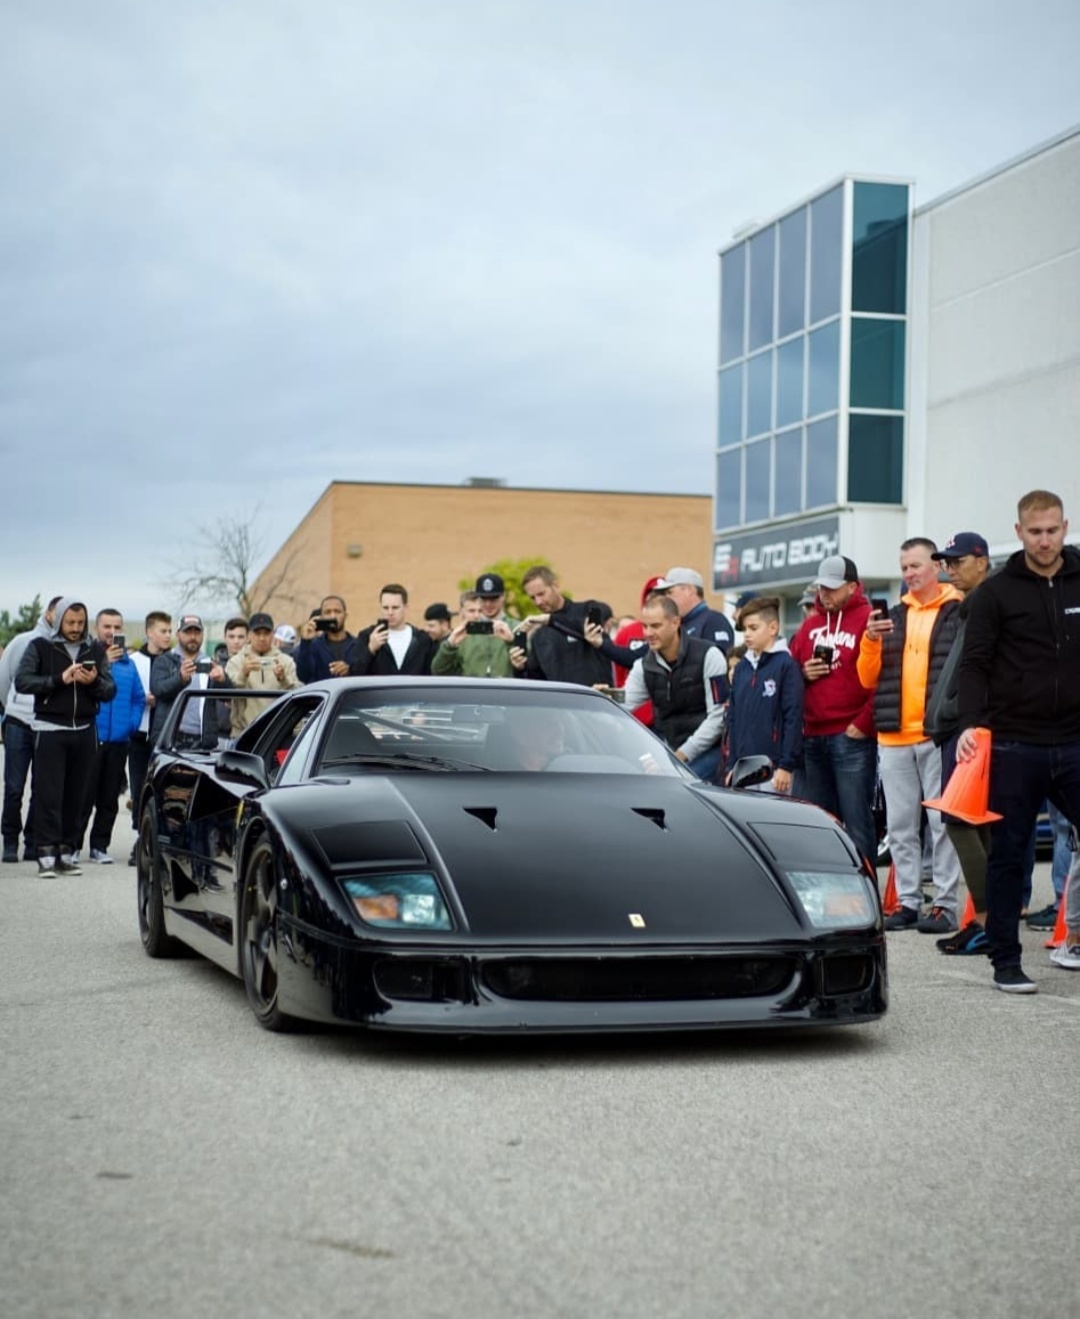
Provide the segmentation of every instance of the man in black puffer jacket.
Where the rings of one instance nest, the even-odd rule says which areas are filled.
[[[996,988],[1013,993],[1034,993],[1037,987],[1022,970],[1019,934],[1025,851],[1042,799],[1049,799],[1074,826],[1080,824],[1080,549],[1064,544],[1068,529],[1059,495],[1036,489],[1019,500],[1016,533],[1023,547],[972,596],[959,674],[958,703],[961,729],[956,755],[961,762],[976,755],[975,727],[988,727],[993,734],[988,806],[1003,817],[992,824],[986,882],[987,932]]]
[[[89,638],[87,609],[83,603],[70,599],[60,599],[48,635],[34,637],[24,652],[15,679],[16,690],[34,696],[34,735],[35,828],[40,875],[81,874],[72,856],[82,825],[82,814],[97,747],[95,720],[99,705],[113,699],[116,690],[104,646]]]

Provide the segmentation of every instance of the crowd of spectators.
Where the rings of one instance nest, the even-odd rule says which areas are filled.
[[[1018,924],[1023,915],[1038,929],[1055,923],[1069,876],[1076,877],[1076,826],[1080,813],[1080,551],[1069,544],[1061,499],[1049,491],[1032,491],[1020,500],[1016,531],[1022,547],[993,573],[987,541],[976,532],[956,532],[941,551],[927,536],[907,539],[899,548],[900,601],[868,600],[852,558],[827,556],[798,603],[804,618],[789,641],[782,634],[782,600],[773,596],[741,596],[733,619],[707,607],[702,575],[680,565],[645,580],[638,613],[616,617],[607,601],[569,598],[551,568],[538,563],[521,580],[534,612],[521,619],[508,612],[506,584],[497,572],[484,573],[456,604],[430,603],[414,627],[407,586],[390,582],[379,592],[377,621],[353,633],[345,600],[330,594],[295,628],[263,611],[226,621],[221,643],[208,654],[203,619],[189,612],[173,618],[158,610],[144,618],[142,646],[128,646],[120,612],[106,607],[91,622],[85,602],[56,596],[33,629],[15,638],[0,658],[4,748],[3,861],[36,858],[41,875],[78,874],[88,833],[88,861],[105,865],[124,783],[135,813],[153,746],[178,695],[188,687],[279,691],[350,676],[524,679],[585,684],[619,700],[704,781],[730,785],[746,758],[768,758],[762,790],[808,799],[839,818],[870,865],[877,861],[881,834],[874,801],[881,796],[899,903],[885,927],[939,935],[936,946],[946,955],[989,954],[997,988],[1027,994],[1036,988],[1021,969]],[[266,702],[253,698],[189,700],[175,734],[178,744],[208,748],[227,743],[249,725]],[[945,794],[958,766],[981,753],[976,727],[992,733],[989,812],[975,820],[925,806]],[[1026,913],[1036,813],[1045,799],[1055,818],[1055,902],[1043,912]],[[1064,969],[1080,969],[1080,880],[1069,885],[1068,936],[1053,960]],[[960,875],[972,899],[974,918],[959,928]]]

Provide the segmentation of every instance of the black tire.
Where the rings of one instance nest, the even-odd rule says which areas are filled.
[[[238,921],[240,969],[251,1008],[259,1025],[270,1031],[292,1030],[296,1022],[278,1010],[278,947],[277,914],[278,892],[277,869],[271,842],[265,836],[254,845],[245,862]]]
[[[141,941],[145,951],[151,958],[169,958],[179,956],[182,950],[177,940],[166,933],[160,859],[157,850],[157,831],[156,810],[151,802],[144,811],[136,844],[136,870],[138,919]]]

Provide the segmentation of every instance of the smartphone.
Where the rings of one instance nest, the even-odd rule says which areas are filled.
[[[603,614],[601,608],[597,605],[587,605],[585,612],[585,620],[587,624],[592,624],[598,626],[602,626],[603,620]]]
[[[126,649],[126,638],[124,634],[120,633],[114,635],[111,645],[120,647],[122,649]]]
[[[90,658],[80,661],[80,667],[85,670],[89,671],[93,671],[97,669],[97,664],[95,659]]]
[[[206,657],[202,657],[197,660],[196,665],[196,672],[200,674],[209,674],[213,666],[213,660]]]
[[[510,648],[518,647],[523,650],[527,650],[528,645],[527,640],[527,633],[523,631],[518,631],[513,633],[511,638],[508,644]]]
[[[320,632],[327,633],[333,630],[335,625],[334,620],[329,618],[317,617],[314,619],[316,630]]]
[[[815,645],[813,652],[813,658],[824,661],[826,663],[831,665],[834,655],[834,647],[827,645]]]
[[[480,619],[467,622],[465,629],[467,635],[492,635],[494,630],[494,625],[492,620],[488,619]]]
[[[389,623],[384,619],[379,619],[373,626],[372,630],[375,631],[380,630],[385,631],[389,631]]]
[[[889,604],[886,598],[871,598],[870,603],[871,609],[878,612],[879,616],[883,618],[887,616],[889,611]]]

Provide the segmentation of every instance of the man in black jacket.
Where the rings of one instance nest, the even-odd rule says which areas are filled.
[[[358,634],[350,671],[352,675],[407,676],[425,676],[430,674],[432,659],[437,647],[428,633],[412,627],[408,622],[408,593],[405,587],[395,582],[382,587],[379,600],[381,620]]]
[[[527,658],[518,648],[511,649],[511,661],[520,676],[532,679],[569,682],[587,686],[612,683],[611,663],[586,639],[586,624],[589,619],[602,620],[604,611],[601,603],[591,600],[576,602],[566,599],[552,570],[545,565],[537,565],[527,570],[522,581],[523,588],[541,615],[540,620],[533,616],[525,621],[525,630],[529,637]]]
[[[87,609],[83,603],[70,599],[60,599],[49,634],[34,637],[23,654],[15,680],[16,691],[34,696],[34,736],[35,828],[40,875],[82,874],[72,857],[81,828],[88,781],[92,773],[97,746],[95,719],[100,704],[112,700],[116,690],[104,646],[89,638]]]
[[[958,704],[961,728],[957,754],[962,762],[976,755],[975,727],[988,727],[993,734],[989,808],[1003,816],[991,826],[991,847],[987,870],[987,931],[996,987],[1010,993],[1034,993],[1037,986],[1022,972],[1019,934],[1025,851],[1042,799],[1047,798],[1076,826],[1080,814],[1080,549],[1064,544],[1068,529],[1060,497],[1048,491],[1034,490],[1019,500],[1016,533],[1023,547],[972,596],[959,675]]]

